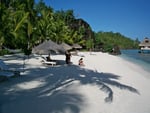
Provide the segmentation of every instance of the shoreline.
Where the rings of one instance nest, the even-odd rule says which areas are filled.
[[[150,103],[150,92],[148,89],[150,85],[150,78],[147,76],[150,74],[139,66],[118,56],[113,56],[106,53],[96,52],[92,52],[92,55],[88,52],[79,52],[80,55],[84,55],[83,59],[85,66],[78,66],[78,61],[82,56],[72,56],[71,60],[73,64],[69,65],[64,64],[55,66],[47,66],[41,65],[41,59],[37,56],[33,56],[28,60],[26,62],[25,71],[21,77],[13,78],[6,82],[1,83],[0,86],[0,104],[1,113],[39,113],[103,113],[149,113],[150,111],[149,107]],[[4,61],[11,66],[16,64],[17,67],[21,66],[22,60],[11,59]],[[52,55],[52,59],[61,61],[65,60],[65,55]]]
[[[146,71],[150,72],[150,63],[146,62],[148,61],[144,61],[141,59],[137,59],[127,55],[128,54],[122,54],[124,55],[120,55],[119,57],[124,59],[125,60],[133,63],[139,66],[145,70]]]

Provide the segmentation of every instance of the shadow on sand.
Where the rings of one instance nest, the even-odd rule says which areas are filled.
[[[113,102],[113,90],[111,86],[118,88],[121,90],[126,90],[134,93],[139,94],[138,90],[130,86],[118,82],[120,76],[109,73],[101,73],[96,71],[90,70],[74,65],[61,65],[61,66],[42,68],[34,68],[26,70],[26,74],[27,75],[16,78],[11,79],[10,81],[6,82],[0,84],[0,113],[54,113],[80,113],[81,108],[84,103],[84,99],[83,96],[78,93],[70,92],[71,93],[66,92],[65,88],[66,89],[76,81],[79,81],[81,85],[92,84],[96,84],[99,88],[99,89],[107,94],[106,99],[105,97],[105,102]],[[27,88],[28,83],[33,83],[32,82],[37,83],[41,83],[35,87],[33,84],[28,85],[31,88]],[[20,86],[24,86],[23,88]],[[6,105],[7,107],[3,106]]]

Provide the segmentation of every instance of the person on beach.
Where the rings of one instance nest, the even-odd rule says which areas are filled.
[[[50,53],[46,58],[47,61],[51,61],[52,60],[50,56]]]
[[[71,62],[71,53],[68,51],[67,50],[65,54],[66,56],[66,64],[70,64]]]
[[[80,58],[79,61],[78,65],[79,64],[81,66],[85,66],[83,62],[83,58]]]

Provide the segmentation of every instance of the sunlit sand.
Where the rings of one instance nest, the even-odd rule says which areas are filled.
[[[59,63],[55,66],[46,66],[41,63],[42,58],[39,56],[32,56],[24,61],[23,59],[15,59],[15,58],[7,60],[4,57],[4,61],[10,66],[13,66],[17,69],[21,71],[21,77],[11,78],[7,81],[0,84],[0,113],[150,113],[150,89],[150,77],[149,73],[137,65],[125,60],[118,56],[113,56],[106,53],[96,52],[88,53],[90,52],[80,52],[78,56],[72,56],[71,59],[72,64],[66,65],[64,59],[65,61],[65,55],[52,55],[51,57]],[[78,61],[81,57],[82,55],[85,66],[78,66]]]

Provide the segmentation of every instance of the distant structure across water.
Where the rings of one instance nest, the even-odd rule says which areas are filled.
[[[139,45],[140,49],[139,53],[150,53],[150,39],[146,37]]]

